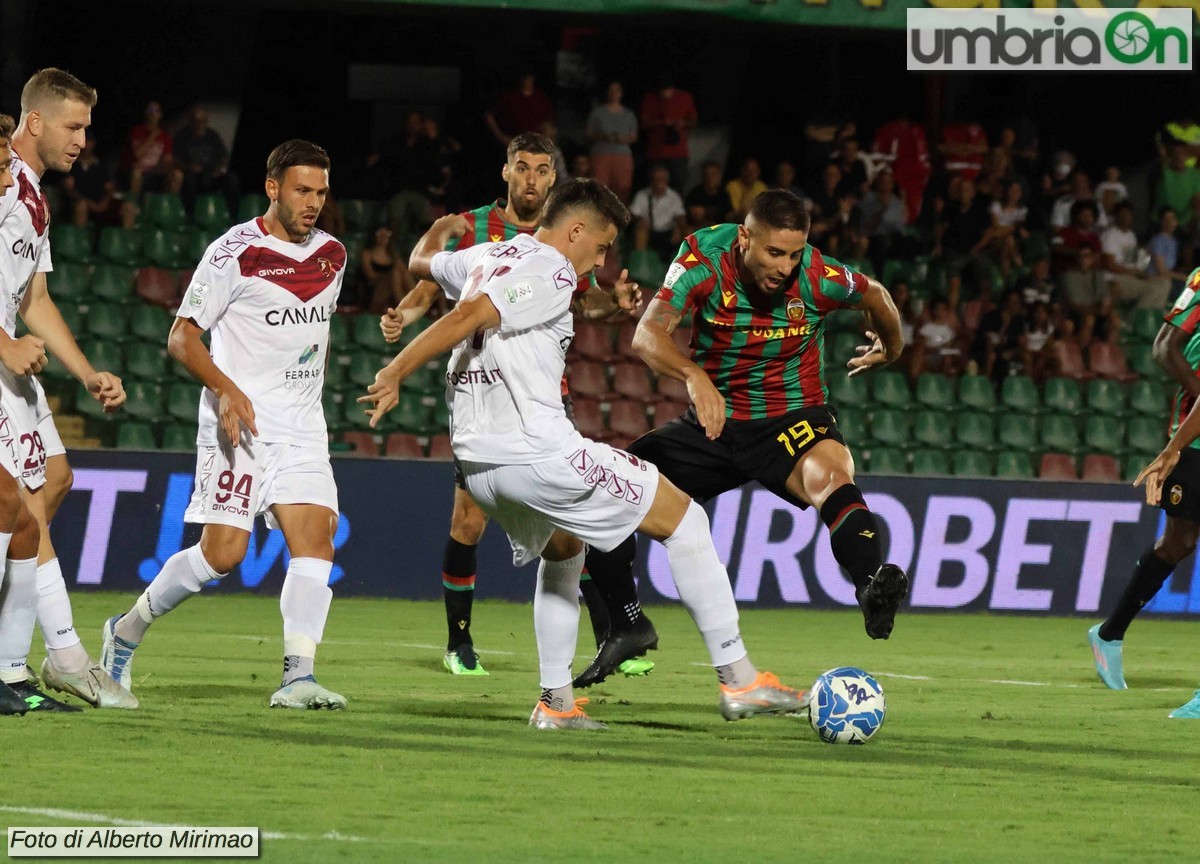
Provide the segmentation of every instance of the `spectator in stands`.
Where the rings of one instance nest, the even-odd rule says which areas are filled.
[[[1005,293],[1000,305],[987,311],[983,316],[972,343],[971,352],[972,361],[979,373],[998,383],[1020,368],[1020,341],[1025,329],[1025,322],[1020,294],[1013,289]]]
[[[835,111],[817,110],[805,117],[802,168],[806,184],[818,185],[823,170],[830,160],[830,154],[836,152],[839,132],[844,128],[845,122],[842,116]]]
[[[958,198],[948,202],[935,229],[935,241],[934,254],[943,259],[950,284],[951,298],[956,304],[964,275],[971,279],[974,275],[973,259],[984,248],[985,238],[991,226],[991,217],[986,203],[977,196],[974,181],[964,178],[957,182]]]
[[[698,123],[697,110],[691,93],[676,87],[673,74],[668,71],[660,75],[658,88],[645,94],[641,107],[640,119],[645,145],[645,157],[648,162],[665,164],[669,168],[671,188],[682,190],[688,188],[689,133]]]
[[[1025,318],[1024,330],[1019,339],[1021,361],[1025,374],[1040,382],[1047,376],[1047,371],[1053,368],[1051,357],[1055,333],[1047,303],[1035,303],[1031,309],[1029,316]]]
[[[869,239],[860,229],[862,221],[861,210],[856,197],[850,193],[843,193],[838,198],[837,209],[832,218],[823,223],[828,233],[824,235],[821,246],[834,256],[863,270],[862,262],[866,257],[869,246]]]
[[[1155,191],[1155,205],[1160,209],[1166,207],[1171,208],[1176,214],[1190,212],[1192,199],[1200,192],[1200,168],[1188,165],[1189,148],[1179,143],[1173,143],[1168,148],[1168,159],[1162,170],[1162,174]]]
[[[1149,274],[1152,279],[1183,280],[1187,275],[1178,269],[1180,244],[1175,234],[1178,227],[1177,212],[1172,208],[1166,207],[1161,210],[1157,233],[1151,237],[1148,243],[1148,250],[1150,254]]]
[[[551,154],[555,172],[555,184],[571,180],[565,156],[558,144],[558,129],[554,121],[546,121],[539,131],[555,145]]]
[[[634,160],[631,147],[638,139],[638,122],[635,113],[623,104],[623,87],[619,81],[612,81],[607,85],[604,103],[593,108],[586,122],[586,132],[591,144],[591,160],[595,179],[607,186],[618,196],[623,203],[628,203],[632,189]]]
[[[71,173],[63,175],[61,185],[70,208],[70,220],[75,225],[83,227],[91,221],[103,226],[121,225],[128,229],[133,229],[138,210],[132,202],[123,199],[117,189],[115,167],[100,158],[97,152],[95,137],[88,129],[84,147],[76,161]]]
[[[570,160],[570,176],[573,178],[589,178],[593,177],[592,161],[590,155],[585,152],[576,152]]]
[[[1073,204],[1070,211],[1070,224],[1059,230],[1052,241],[1052,247],[1057,272],[1062,273],[1071,269],[1078,269],[1080,254],[1086,248],[1098,257],[1102,251],[1102,247],[1099,236],[1094,229],[1096,218],[1096,205],[1089,199],[1080,199]]]
[[[1059,285],[1067,305],[1082,331],[1086,318],[1096,314],[1102,302],[1111,297],[1111,291],[1099,264],[1099,251],[1091,245],[1083,245],[1074,251],[1073,266],[1062,271],[1058,278]]]
[[[228,171],[229,150],[219,134],[208,126],[209,115],[205,105],[195,104],[189,112],[189,124],[175,135],[173,145],[176,163],[182,173],[182,194],[185,206],[191,212],[198,194],[217,193],[224,196],[231,213],[237,212],[239,185],[236,177]]]
[[[996,146],[990,151],[985,158],[982,169],[976,179],[977,193],[984,197],[995,199],[1003,199],[1008,184],[1016,179],[1013,171],[1010,151],[1002,146]]]
[[[704,163],[702,168],[701,183],[692,189],[685,198],[685,205],[687,213],[687,231],[693,232],[714,224],[733,221],[733,207],[728,194],[723,187],[722,167],[716,162],[710,161]]]
[[[948,375],[957,375],[961,370],[961,349],[959,343],[960,324],[956,314],[946,298],[936,297],[931,300],[924,320],[917,329],[917,340],[914,363],[919,372],[938,372]]]
[[[1013,267],[1019,267],[1023,265],[1017,241],[1029,237],[1024,225],[1029,211],[1022,201],[1023,190],[1019,181],[1009,179],[999,190],[1000,194],[989,205],[991,224],[988,234],[987,247],[990,254],[999,264],[1003,274],[1007,280]]]
[[[841,172],[839,191],[853,193],[860,201],[865,195],[871,180],[871,164],[866,155],[862,153],[856,138],[848,137],[841,141],[835,162]]]
[[[123,167],[128,179],[129,189],[134,198],[139,198],[143,191],[179,193],[183,178],[175,165],[172,137],[162,127],[162,107],[157,101],[151,101],[146,105],[143,116],[143,122],[135,125],[130,130],[123,159]]]
[[[895,178],[896,184],[907,210],[907,222],[911,224],[918,218],[926,186],[932,173],[924,129],[904,115],[885,124],[877,130],[871,145],[871,156],[876,168],[890,167]]]
[[[496,101],[484,116],[487,127],[501,148],[506,148],[513,137],[522,132],[541,132],[544,124],[555,119],[554,107],[549,97],[537,86],[536,77],[532,70],[525,70],[518,77],[516,86],[501,93]]]
[[[822,170],[819,185],[811,198],[812,202],[810,239],[815,240],[825,236],[832,228],[834,218],[838,211],[838,189],[841,179],[841,173],[836,164],[827,163]]]
[[[409,236],[422,233],[432,220],[430,194],[441,181],[437,145],[426,135],[424,117],[419,111],[411,111],[406,115],[403,132],[385,144],[383,148],[386,175],[389,179],[390,197],[387,206],[387,221],[394,237]]]
[[[1069,191],[1055,199],[1051,210],[1050,221],[1051,228],[1057,230],[1067,227],[1073,219],[1074,208],[1076,203],[1086,201],[1095,206],[1090,180],[1085,171],[1077,169],[1071,173],[1069,181]],[[1098,211],[1093,208],[1093,226],[1098,218]]]
[[[462,145],[453,137],[442,132],[440,125],[436,119],[430,116],[424,116],[422,124],[422,133],[429,142],[432,149],[435,168],[434,177],[429,190],[429,197],[434,218],[462,209],[465,196],[460,168]]]
[[[810,200],[805,192],[796,182],[797,175],[795,167],[792,162],[785,160],[776,164],[772,189],[781,189],[792,193],[811,204]]]
[[[947,124],[943,129],[943,138],[939,149],[944,158],[945,169],[948,173],[958,175],[967,180],[974,180],[980,172],[989,149],[986,133],[980,124],[968,121]]]
[[[757,159],[750,157],[745,159],[740,163],[738,175],[726,184],[725,189],[730,199],[734,215],[734,221],[741,221],[748,211],[753,200],[761,193],[767,191],[767,186],[760,178],[761,170]]]
[[[1150,254],[1139,246],[1137,237],[1133,230],[1133,207],[1127,200],[1115,206],[1114,223],[1101,234],[1102,254],[1102,266],[1114,299],[1121,301],[1137,301],[1142,308],[1164,308],[1170,289],[1170,279],[1163,277],[1151,278],[1147,268],[1150,262]]]
[[[1170,147],[1181,146],[1185,153],[1185,165],[1195,166],[1200,158],[1200,125],[1196,122],[1188,105],[1180,105],[1177,116],[1157,131],[1156,141],[1160,162],[1168,162]]]
[[[889,168],[883,168],[875,175],[871,190],[864,198],[861,205],[861,232],[869,238],[869,253],[876,271],[882,272],[884,260],[890,254],[893,244],[906,228],[907,210],[896,192],[894,175]]]
[[[634,195],[629,211],[636,218],[635,233],[635,248],[641,250],[648,248],[653,250],[664,260],[671,260],[682,242],[686,214],[682,198],[669,184],[671,175],[667,166],[661,164],[653,166],[650,172],[650,186],[640,190]]]
[[[1036,303],[1050,304],[1054,295],[1054,284],[1051,278],[1050,258],[1044,255],[1031,262],[1029,270],[1017,279],[1014,287],[1020,294],[1023,303],[1026,307],[1030,307]]]
[[[1128,190],[1121,177],[1121,169],[1117,166],[1108,166],[1105,170],[1105,180],[1096,186],[1095,193],[1098,199],[1110,192],[1115,195],[1114,205],[1129,199]]]
[[[405,263],[398,254],[392,243],[392,232],[386,228],[379,228],[374,233],[371,245],[363,249],[360,255],[360,305],[364,305],[371,314],[380,314],[393,307],[416,285]]]

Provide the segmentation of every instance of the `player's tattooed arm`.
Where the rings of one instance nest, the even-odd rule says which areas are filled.
[[[1183,350],[1193,335],[1170,323],[1164,323],[1157,334],[1153,346],[1153,356],[1157,363],[1188,393],[1193,397],[1200,397],[1200,380],[1184,356]]]
[[[877,366],[891,362],[899,358],[905,347],[899,314],[889,292],[876,280],[868,279],[861,307],[867,319],[868,329],[866,334],[870,344],[857,347],[858,355],[848,362],[849,375],[854,376]]]
[[[682,313],[668,302],[657,298],[652,300],[638,325],[633,341],[633,348],[649,367],[659,375],[666,375],[686,383],[691,402],[695,406],[698,418],[710,439],[715,439],[721,434],[725,420],[725,400],[702,368],[682,353],[671,336],[682,319]]]

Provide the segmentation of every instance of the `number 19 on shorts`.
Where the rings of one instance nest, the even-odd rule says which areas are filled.
[[[815,434],[809,421],[800,421],[778,435],[776,440],[782,443],[791,458],[795,456],[813,441]]]

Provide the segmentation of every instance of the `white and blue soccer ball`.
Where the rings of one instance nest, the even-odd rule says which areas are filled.
[[[823,741],[833,744],[863,744],[876,733],[883,723],[886,713],[886,701],[881,685],[864,670],[854,667],[840,667],[824,672],[812,685],[809,719],[812,726]]]

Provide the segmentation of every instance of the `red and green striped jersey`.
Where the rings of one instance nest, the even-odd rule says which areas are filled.
[[[657,297],[684,314],[691,308],[694,320],[690,342],[694,360],[703,368],[725,399],[727,416],[737,421],[781,416],[796,409],[826,404],[828,393],[824,379],[824,318],[833,309],[858,306],[867,288],[867,278],[808,245],[797,269],[773,296],[755,292],[754,303],[738,279],[740,253],[736,250],[737,224],[719,224],[686,237]]]
[[[498,199],[493,203],[462,213],[471,225],[468,232],[460,238],[452,238],[445,247],[446,251],[453,251],[482,243],[495,242],[511,239],[518,234],[533,234],[536,230],[536,226],[527,227],[514,225],[505,219],[505,211],[507,204],[505,199]]]
[[[1181,293],[1170,312],[1165,316],[1165,320],[1184,331],[1190,337],[1183,350],[1184,358],[1192,369],[1200,376],[1200,267],[1191,272]],[[1172,436],[1190,411],[1195,401],[1183,388],[1179,388],[1173,401],[1169,432]],[[1200,439],[1191,443],[1191,447],[1200,449]]]

